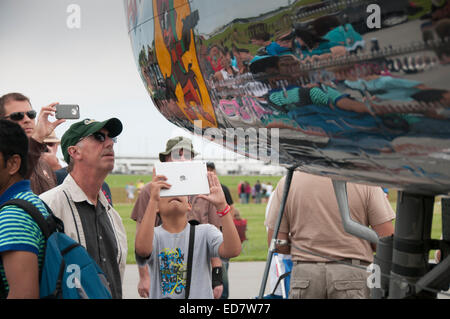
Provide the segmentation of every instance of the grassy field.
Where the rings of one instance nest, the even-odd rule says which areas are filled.
[[[235,202],[236,208],[240,211],[242,218],[246,218],[248,223],[247,232],[247,236],[248,240],[243,244],[243,250],[239,257],[232,259],[232,261],[265,261],[267,256],[267,238],[264,224],[266,204],[240,204],[237,199],[237,186],[240,181],[247,181],[253,185],[258,179],[262,182],[266,183],[270,181],[275,187],[282,176],[224,176],[219,178],[222,183],[229,187]],[[142,178],[147,183],[151,178],[151,176],[112,175],[108,177],[107,182],[111,188],[114,204],[114,206],[121,216],[127,232],[128,242],[128,252],[127,263],[135,263],[134,251],[135,223],[130,217],[133,206],[133,203],[126,203],[125,185],[130,182],[135,182]],[[441,208],[439,199],[437,199],[434,209],[434,215],[432,229],[432,238],[439,239],[441,234]],[[396,192],[392,191],[389,195],[391,205],[395,212],[397,196]],[[434,252],[430,252],[430,257],[433,256]]]
[[[131,182],[134,184],[136,184],[138,180],[142,180],[146,183],[151,180],[151,175],[109,175],[106,180],[111,190],[114,203],[127,203],[125,188],[126,185]],[[235,202],[238,202],[237,188],[238,184],[242,181],[247,181],[253,186],[258,179],[262,183],[271,183],[274,188],[278,182],[281,178],[281,176],[220,176],[219,178],[222,184],[226,185],[229,189],[231,193],[232,197]]]
[[[266,260],[267,250],[268,248],[267,243],[266,232],[264,224],[266,204],[241,204],[238,202],[237,187],[240,181],[248,181],[252,186],[258,180],[264,183],[271,183],[275,187],[282,176],[220,176],[220,181],[229,188],[237,209],[240,211],[242,218],[247,219],[247,236],[248,240],[243,244],[243,250],[240,256],[232,260],[235,261],[261,261]],[[135,226],[135,222],[130,218],[133,207],[133,203],[127,203],[125,189],[125,185],[131,182],[135,184],[140,178],[145,182],[151,181],[151,176],[121,175],[109,175],[106,181],[111,189],[114,206],[121,216],[127,232],[128,242],[128,254],[127,263],[135,263],[134,250]]]
[[[264,222],[265,205],[259,204],[250,204],[248,205],[236,204],[243,217],[248,220],[247,235],[248,240],[244,242],[242,252],[240,256],[232,260],[234,261],[265,261],[266,259],[268,246]],[[135,262],[134,250],[135,228],[136,224],[130,217],[133,206],[132,204],[115,204],[114,206],[121,216],[127,233],[128,243],[128,250],[127,263],[134,264]]]

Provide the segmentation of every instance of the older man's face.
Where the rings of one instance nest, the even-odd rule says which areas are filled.
[[[79,149],[80,154],[79,163],[91,167],[95,167],[100,170],[109,172],[113,170],[114,166],[115,155],[113,145],[114,147],[114,140],[108,136],[109,132],[105,129],[103,129],[83,139],[76,145]]]

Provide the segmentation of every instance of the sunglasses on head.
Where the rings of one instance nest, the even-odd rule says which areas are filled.
[[[96,133],[92,133],[92,134],[85,137],[84,138],[91,136],[97,141],[101,143],[105,142],[106,140],[107,135],[101,132],[94,132]],[[117,141],[117,137],[111,138],[113,141],[115,144]]]
[[[23,112],[14,112],[9,115],[4,117],[4,119],[10,118],[11,120],[16,121],[20,121],[24,118],[25,114],[27,115],[29,119],[35,119],[37,114],[35,110],[29,110],[31,111]]]

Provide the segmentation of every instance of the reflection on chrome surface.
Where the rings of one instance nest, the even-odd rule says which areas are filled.
[[[448,193],[450,189],[450,43],[450,1],[432,1],[343,0],[339,1],[239,0],[222,1],[216,0],[125,0],[129,34],[138,68],[146,87],[158,110],[170,121],[193,132],[201,125],[200,130],[215,128],[224,131],[228,128],[270,128],[279,130],[279,162],[284,165],[301,165],[301,169],[307,172],[425,193]],[[243,148],[244,155],[253,156]]]

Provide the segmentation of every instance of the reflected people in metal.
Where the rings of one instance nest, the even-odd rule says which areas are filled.
[[[156,107],[169,121],[192,132],[214,129],[223,140],[215,138],[216,142],[250,157],[264,159],[248,145],[242,148],[226,141],[226,133],[229,128],[256,129],[256,144],[266,143],[284,166],[298,165],[302,171],[352,181],[370,183],[425,194],[447,194],[450,190],[450,40],[449,1],[315,1],[289,0],[189,0],[124,0],[129,35],[139,72]],[[277,131],[278,144],[273,148],[270,135]]]

